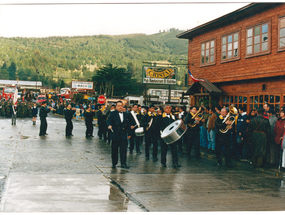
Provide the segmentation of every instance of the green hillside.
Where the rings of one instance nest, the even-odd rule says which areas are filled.
[[[182,31],[175,29],[171,29],[167,31],[151,35],[139,34],[112,36],[105,35],[89,36],[63,37],[33,38],[0,38],[0,79],[36,80],[43,81],[45,87],[55,87],[63,80],[67,85],[73,80],[90,80],[96,74],[96,70],[102,66],[110,63],[116,66],[127,68],[128,66],[133,68],[134,77],[141,82],[142,65],[147,65],[142,62],[166,60],[175,64],[181,64],[186,63],[188,49],[187,40],[176,39],[176,35],[181,33]],[[178,80],[182,80],[182,76],[186,69],[186,66],[178,66]]]

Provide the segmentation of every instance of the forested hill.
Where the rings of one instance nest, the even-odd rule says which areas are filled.
[[[141,80],[143,62],[148,61],[153,61],[166,60],[172,63],[181,64],[186,62],[188,49],[187,40],[176,39],[176,35],[183,32],[177,29],[170,29],[166,31],[151,35],[139,34],[112,36],[105,35],[89,36],[63,37],[31,38],[0,38],[0,79],[5,79],[36,80],[43,81],[45,86],[55,86],[61,79],[68,83],[73,79],[82,80],[88,80],[95,75],[97,69],[110,63],[114,65],[132,69],[136,79]],[[182,81],[182,75],[186,66],[180,67],[178,78]],[[39,72],[36,77],[36,70]]]

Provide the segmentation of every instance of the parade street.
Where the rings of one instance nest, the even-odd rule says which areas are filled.
[[[184,155],[179,156],[180,168],[172,168],[171,155],[169,151],[166,168],[161,166],[160,161],[146,160],[144,153],[144,144],[141,148],[142,154],[128,154],[127,163],[130,168],[126,169],[121,168],[119,163],[116,169],[112,169],[110,145],[97,137],[97,126],[94,130],[92,139],[85,139],[85,125],[84,120],[73,120],[73,137],[65,138],[65,127],[66,123],[64,118],[49,114],[47,118],[48,125],[47,136],[39,137],[39,118],[33,127],[31,118],[17,119],[16,125],[11,125],[11,119],[0,118],[0,188],[1,212],[136,212],[215,211],[276,211],[285,210],[284,200],[285,188],[282,177],[277,177],[274,171],[255,169],[248,164],[233,162],[235,168],[220,167],[216,166],[216,161],[213,156],[202,153],[202,159],[188,158]]]

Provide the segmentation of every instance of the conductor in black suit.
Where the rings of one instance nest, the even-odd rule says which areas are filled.
[[[130,131],[130,127],[129,118],[127,113],[123,112],[123,103],[119,100],[116,105],[116,110],[110,113],[110,114],[107,121],[108,129],[112,130],[112,141],[111,145],[112,153],[112,168],[116,168],[116,166],[118,163],[118,149],[120,146],[120,155],[121,167],[124,168],[128,169],[129,168],[126,163],[127,157],[127,152],[128,138],[131,138],[127,135]]]

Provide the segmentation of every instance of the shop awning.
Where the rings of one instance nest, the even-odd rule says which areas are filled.
[[[209,94],[215,95],[219,95],[221,94],[221,90],[219,89],[212,83],[207,79],[204,79],[204,82],[196,82],[192,84],[188,90],[187,89],[186,95],[211,95]],[[201,92],[201,87],[204,87],[203,92]]]

